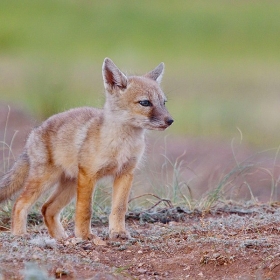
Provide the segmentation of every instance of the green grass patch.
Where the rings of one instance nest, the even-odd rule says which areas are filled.
[[[139,2],[123,0],[119,1],[105,1],[99,2],[91,1],[37,0],[39,1],[25,0],[20,1],[12,0],[5,0],[1,2],[0,23],[0,52],[34,55],[43,55],[59,57],[63,56],[68,58],[74,56],[98,57],[111,52],[119,52],[124,54],[129,51],[145,55],[160,57],[178,57],[190,54],[200,57],[217,57],[234,55],[238,57],[252,55],[279,58],[280,37],[274,36],[280,32],[279,14],[280,4],[276,1],[267,2],[259,1],[255,3],[240,1],[200,1],[196,2],[192,1],[143,1]]]
[[[244,134],[244,140],[255,145],[270,147],[278,146],[280,134],[276,128],[280,125],[278,114],[279,102],[278,93],[280,89],[279,77],[280,51],[280,3],[276,1],[224,1],[220,0],[210,1],[152,1],[144,0],[140,2],[127,0],[109,1],[21,0],[2,0],[0,11],[0,90],[1,100],[10,103],[19,103],[35,114],[37,118],[43,119],[57,112],[82,105],[99,106],[103,105],[101,67],[104,57],[110,56],[122,70],[129,73],[143,73],[152,69],[161,61],[166,62],[166,72],[163,84],[169,98],[168,108],[176,121],[169,132],[184,135],[202,135],[208,137],[232,137],[238,127]]]

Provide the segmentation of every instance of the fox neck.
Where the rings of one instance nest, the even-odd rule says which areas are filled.
[[[136,127],[132,125],[131,126],[131,121],[125,116],[125,112],[111,110],[109,106],[104,106],[104,117],[103,126],[106,133],[111,134],[115,134],[117,133],[122,135],[122,137],[128,136],[129,137],[138,137],[140,138],[144,136],[146,130],[140,127]]]

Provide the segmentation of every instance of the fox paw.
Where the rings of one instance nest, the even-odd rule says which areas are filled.
[[[82,239],[93,240],[94,240],[98,238],[95,234],[91,233],[90,233],[88,234],[87,235],[85,238]]]
[[[32,239],[32,235],[29,233],[25,233],[21,234],[13,235],[19,237],[20,237],[20,238],[29,240]]]
[[[129,232],[127,231],[123,231],[117,232],[111,231],[109,234],[109,238],[113,240],[122,240],[131,239],[131,236]]]
[[[79,233],[75,232],[75,236],[76,238],[80,238],[82,240],[93,240],[97,238],[98,237],[94,234],[90,232],[91,233]]]
[[[68,237],[67,233],[64,231],[53,231],[51,232],[49,231],[50,236],[55,239],[58,240],[66,240]]]
[[[95,244],[96,245],[101,246],[105,246],[107,243],[105,241],[98,237],[93,234],[91,234],[86,237],[88,238],[81,238],[73,236],[67,239],[66,244],[72,243],[73,244],[83,243],[87,240],[89,240]]]
[[[87,239],[93,241],[94,244],[97,245],[103,246],[106,245],[106,242],[101,239],[101,238],[97,236],[92,233],[90,233],[89,235],[88,233]]]

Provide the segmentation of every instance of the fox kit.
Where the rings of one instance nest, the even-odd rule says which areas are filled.
[[[67,238],[67,236],[60,222],[60,211],[76,196],[75,231],[75,236],[83,239],[94,238],[90,225],[92,206],[92,195],[97,181],[106,176],[111,176],[113,180],[112,209],[109,218],[109,238],[129,238],[129,234],[125,228],[125,214],[127,210],[128,199],[133,179],[133,173],[144,151],[145,145],[144,134],[146,129],[153,130],[164,130],[174,122],[165,106],[166,98],[159,85],[163,74],[164,64],[160,64],[152,71],[142,76],[125,76],[112,61],[108,57],[104,61],[102,71],[105,89],[106,101],[103,109],[99,109],[87,107],[72,109],[68,111],[54,115],[37,127],[33,129],[28,138],[24,150],[10,171],[0,179],[0,203],[19,191],[22,190],[20,195],[14,204],[12,216],[12,234],[17,235],[22,235],[26,233],[27,212],[43,192],[54,186],[53,192],[43,206],[42,211],[45,223],[51,236],[57,239]]]

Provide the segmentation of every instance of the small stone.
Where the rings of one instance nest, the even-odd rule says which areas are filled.
[[[41,259],[40,258],[38,255],[34,254],[32,255],[32,259],[37,260]]]
[[[140,274],[144,274],[148,271],[146,269],[140,268],[139,267],[138,271]]]
[[[220,257],[220,254],[218,253],[214,253],[213,256],[213,258],[218,259],[216,258]]]
[[[85,250],[91,250],[92,249],[92,245],[90,244],[85,244],[85,245],[81,247]]]
[[[69,274],[68,271],[64,270],[66,269],[61,268],[57,268],[55,272],[56,278],[61,278],[63,274],[64,275],[68,275]]]
[[[71,238],[71,243],[75,245],[83,242],[82,238]]]

